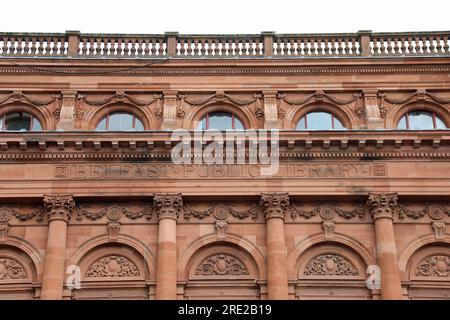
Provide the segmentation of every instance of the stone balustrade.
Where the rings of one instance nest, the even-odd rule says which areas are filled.
[[[363,57],[379,56],[383,57],[398,56],[437,56],[450,54],[450,32],[420,32],[374,33],[370,31],[360,31],[356,33],[326,34],[277,34],[273,32],[263,32],[259,34],[247,35],[241,34],[219,35],[186,35],[175,32],[167,32],[163,34],[148,35],[130,34],[84,34],[77,31],[67,31],[63,33],[0,33],[0,57],[30,57],[75,58],[100,58],[104,59],[143,58],[157,59],[164,58],[182,58],[187,59],[200,58],[204,59],[249,58],[275,58],[279,59],[292,58]]]

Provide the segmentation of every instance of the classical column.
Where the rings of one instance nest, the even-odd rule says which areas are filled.
[[[375,229],[376,247],[377,259],[381,272],[381,298],[393,300],[398,299],[402,299],[402,291],[398,263],[398,257],[395,240],[393,224],[393,214],[397,205],[397,193],[377,194],[370,193],[367,203],[370,207],[372,216],[374,221]]]
[[[176,233],[176,225],[179,214],[183,204],[181,194],[155,194],[154,199],[154,206],[156,210],[159,221],[158,234],[157,263],[156,274],[156,299],[176,299],[177,285],[177,256]]]
[[[42,286],[41,299],[46,300],[51,300],[62,299],[65,273],[65,257],[67,234],[67,225],[75,204],[71,195],[59,194],[55,195],[44,195],[44,205],[49,221],[47,246],[45,255],[44,270]]]
[[[261,195],[260,204],[263,209],[266,221],[267,255],[267,268],[268,290],[268,299],[288,299],[287,255],[286,250],[284,224],[285,212],[289,204],[289,198],[287,193],[279,193],[267,194],[265,193]]]

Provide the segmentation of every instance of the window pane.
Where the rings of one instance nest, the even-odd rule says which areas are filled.
[[[30,130],[31,120],[31,115],[27,113],[17,112],[5,115],[5,124],[6,130],[21,130],[25,131]]]
[[[208,129],[215,129],[223,131],[228,129],[232,129],[232,118],[231,114],[225,113],[214,113],[209,115],[209,122]]]
[[[97,126],[96,130],[106,130],[106,117],[104,117],[99,123]]]
[[[296,129],[299,130],[304,130],[306,129],[305,122],[305,117],[302,117],[298,123]]]
[[[196,130],[206,130],[206,117],[204,117],[198,124]]]
[[[335,117],[334,118],[334,129],[337,130],[344,130],[346,129],[340,120]]]
[[[235,116],[235,130],[244,130],[244,127],[241,121]]]
[[[118,131],[133,130],[132,124],[133,118],[134,117],[130,114],[122,113],[114,113],[109,115],[109,125],[108,130],[113,131]]]
[[[34,118],[33,119],[33,126],[32,131],[42,131],[42,127],[41,124],[38,119]]]
[[[409,123],[409,129],[415,130],[426,129],[434,129],[433,122],[432,114],[428,112],[416,111],[408,113],[409,119],[408,117]]]
[[[135,129],[133,130],[139,131],[143,131],[144,129],[144,127],[141,121],[137,118],[135,118]]]
[[[312,112],[307,114],[307,129],[310,130],[332,130],[331,114],[323,112]]]
[[[399,121],[397,127],[397,129],[407,129],[406,120],[406,115],[402,117]]]
[[[440,118],[436,116],[436,129],[446,129],[446,125],[445,124]]]

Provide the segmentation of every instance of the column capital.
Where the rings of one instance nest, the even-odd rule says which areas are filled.
[[[260,204],[263,210],[264,214],[266,220],[273,218],[280,218],[284,220],[285,216],[285,212],[289,205],[289,193],[261,193]]]
[[[49,221],[58,220],[63,220],[67,222],[70,220],[72,212],[75,206],[75,203],[72,195],[68,194],[56,194],[54,195],[44,195],[44,205]]]
[[[368,196],[367,204],[369,207],[374,221],[380,218],[386,218],[393,219],[393,216],[398,204],[398,193],[382,193],[378,194],[374,193],[369,193],[369,198]]]
[[[166,193],[162,194],[154,194],[153,204],[155,208],[159,220],[168,218],[171,219],[178,220],[179,214],[183,206],[183,202],[182,198],[181,193]]]

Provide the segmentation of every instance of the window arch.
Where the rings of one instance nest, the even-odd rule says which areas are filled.
[[[446,126],[444,122],[436,113],[432,111],[418,110],[412,110],[414,111],[409,111],[402,116],[398,122],[397,129],[416,130],[425,130],[442,129],[446,129]]]
[[[142,122],[135,114],[128,112],[118,111],[116,112],[111,112],[105,115],[99,122],[96,128],[97,131],[143,131],[144,127]]]
[[[346,128],[340,119],[336,117],[333,113],[322,111],[314,111],[306,113],[297,123],[296,128],[298,130],[345,130]]]
[[[0,131],[42,131],[42,125],[40,121],[32,114],[27,112],[17,111],[6,113],[0,117]]]
[[[216,129],[221,131],[228,130],[244,130],[244,126],[242,122],[234,113],[226,112],[212,112],[207,114],[202,118],[197,126],[196,130],[205,130]]]

